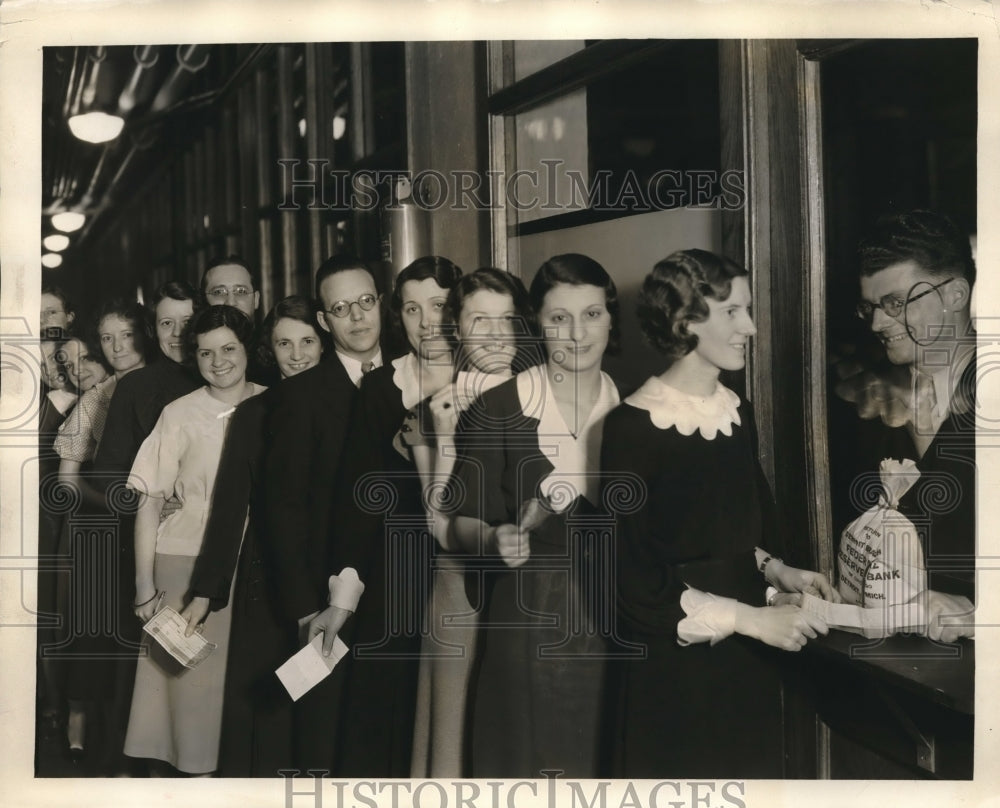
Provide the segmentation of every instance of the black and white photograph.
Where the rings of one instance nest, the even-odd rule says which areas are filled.
[[[755,807],[782,804],[984,804],[995,798],[994,600],[997,366],[996,188],[1000,178],[1000,31],[992,2],[642,4],[459,2],[156,3],[13,3],[0,10],[0,354],[0,595],[1,797],[6,804],[337,806]]]

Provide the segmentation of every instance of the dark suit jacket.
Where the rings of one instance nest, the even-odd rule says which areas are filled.
[[[274,545],[275,580],[285,614],[295,620],[327,606],[327,577],[345,565],[339,564],[331,534],[334,523],[334,497],[345,442],[357,391],[340,361],[334,355],[313,368],[286,380],[276,387],[274,406],[268,420],[264,480],[266,524],[265,535]]]

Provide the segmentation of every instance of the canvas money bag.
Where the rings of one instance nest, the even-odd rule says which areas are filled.
[[[849,524],[842,533],[837,557],[838,589],[845,603],[869,608],[906,603],[928,586],[922,542],[913,523],[898,511],[898,502],[921,476],[913,460],[898,461],[887,459],[880,462],[879,471],[882,490],[878,503]]]

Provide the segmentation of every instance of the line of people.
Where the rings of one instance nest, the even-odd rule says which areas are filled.
[[[754,331],[747,271],[704,250],[683,250],[658,263],[642,285],[637,316],[646,337],[665,357],[666,370],[627,395],[601,368],[605,354],[617,349],[620,316],[615,282],[599,263],[578,253],[554,256],[540,267],[529,288],[504,271],[486,267],[466,274],[444,257],[422,257],[400,272],[385,300],[374,271],[354,256],[330,257],[315,272],[315,300],[292,296],[277,304],[254,337],[257,285],[249,268],[232,256],[207,269],[199,294],[182,283],[165,284],[154,299],[155,336],[142,307],[107,307],[98,321],[99,349],[78,337],[62,342],[55,353],[81,397],[55,438],[59,475],[95,514],[134,491],[133,516],[119,516],[114,546],[95,553],[93,533],[63,528],[63,542],[75,541],[70,591],[56,609],[107,614],[119,631],[90,640],[141,649],[140,655],[85,653],[68,673],[69,747],[91,750],[93,716],[104,711],[102,772],[137,771],[127,760],[143,760],[151,773],[247,777],[309,770],[364,777],[538,777],[548,769],[573,777],[781,777],[784,755],[754,737],[781,733],[783,656],[828,629],[789,598],[770,606],[764,589],[840,599],[823,574],[786,566],[780,520],[759,463],[752,407],[718,380],[721,372],[743,368]],[[139,626],[166,604],[218,646],[206,662],[188,671],[140,636]],[[339,635],[352,651],[328,677],[293,704],[273,673],[292,653],[319,635],[326,655]]]

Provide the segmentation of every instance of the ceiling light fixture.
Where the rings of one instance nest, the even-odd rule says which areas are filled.
[[[68,123],[71,131],[78,139],[92,143],[103,143],[116,139],[124,127],[124,119],[116,115],[111,115],[101,111],[93,111],[87,113],[70,117]]]
[[[60,252],[64,250],[69,246],[70,240],[67,236],[60,234],[54,234],[45,237],[43,240],[43,246],[48,250],[55,252]]]
[[[66,233],[74,232],[80,229],[84,225],[86,218],[84,214],[77,212],[69,211],[65,211],[52,216],[52,224],[56,229]]]

